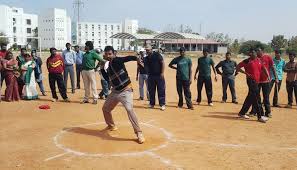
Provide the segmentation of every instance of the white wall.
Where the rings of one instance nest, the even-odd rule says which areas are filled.
[[[28,39],[26,37],[34,35],[33,30],[37,28],[38,26],[38,16],[33,14],[26,14],[22,8],[11,7],[4,5],[0,5],[0,16],[1,20],[0,25],[0,32],[2,32],[7,36],[12,37],[16,37],[14,38],[9,38],[10,43],[9,46],[15,43],[22,46],[27,45],[27,41]],[[28,19],[28,24],[27,22]]]
[[[121,49],[121,40],[117,39],[115,39],[109,38],[113,35],[121,32],[122,28],[121,24],[117,23],[105,23],[85,22],[79,22],[77,28],[77,41],[78,45],[83,46],[84,46],[85,42],[88,41],[93,41],[94,43],[94,48],[103,49],[104,49],[105,46],[110,45],[114,47],[116,49]]]
[[[138,20],[135,20],[125,19],[123,23],[123,27],[122,32],[132,34],[136,34],[138,30],[139,26],[138,25]],[[130,43],[129,45],[129,40],[122,40],[122,47],[127,50],[129,49]]]
[[[53,9],[48,9],[43,11],[39,18],[39,31],[42,43],[42,48],[45,49],[49,48],[54,47],[61,50],[65,48],[65,44],[68,42],[71,42],[71,20],[67,15],[67,14],[66,10],[62,9],[52,8]]]

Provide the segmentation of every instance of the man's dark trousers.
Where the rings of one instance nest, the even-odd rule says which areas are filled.
[[[251,79],[247,79],[247,82],[249,90],[248,95],[245,100],[241,110],[239,113],[241,115],[245,115],[247,113],[252,105],[257,115],[258,119],[260,118],[264,115],[261,103],[259,86],[258,85],[255,81]]]
[[[56,73],[49,73],[49,81],[50,87],[52,94],[52,98],[57,99],[58,99],[58,97],[56,91],[56,83],[57,81],[58,88],[61,95],[63,99],[67,99],[69,97],[67,97],[65,84],[63,79],[63,75],[59,73],[60,74]]]
[[[278,84],[276,86],[275,81],[276,80],[272,80],[270,84],[270,94],[273,88],[274,85],[274,89],[273,102],[273,106],[279,105],[278,104],[278,94],[280,90],[282,84],[282,80],[279,80]]]
[[[191,96],[190,85],[190,81],[188,80],[181,80],[177,79],[176,81],[176,85],[179,98],[178,106],[181,107],[183,106],[183,92],[184,90],[185,100],[186,98],[186,103],[188,108],[192,108],[193,107],[192,105]]]
[[[165,81],[164,77],[159,76],[149,75],[148,80],[148,84],[150,99],[150,105],[153,106],[155,105],[155,98],[156,88],[158,93],[159,104],[160,106],[164,106],[166,101],[165,100],[165,90],[166,88]]]
[[[212,81],[211,76],[198,76],[197,85],[197,89],[198,93],[197,102],[200,103],[201,103],[202,98],[201,95],[202,89],[204,84],[205,84],[205,88],[207,96],[208,102],[208,103],[212,103]]]
[[[234,75],[223,75],[222,78],[223,94],[222,100],[225,101],[227,100],[227,89],[229,85],[229,87],[231,92],[232,98],[232,102],[235,102],[236,100],[235,84],[235,79]]]

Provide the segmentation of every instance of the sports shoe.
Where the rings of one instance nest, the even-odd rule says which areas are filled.
[[[42,92],[43,97],[44,96],[47,96],[45,92]]]
[[[194,107],[192,106],[187,108],[190,110],[194,110]]]
[[[137,133],[138,142],[139,144],[143,144],[145,141],[145,139],[142,133],[140,132]]]
[[[97,103],[97,100],[93,100],[92,104],[95,105],[97,105],[98,101]]]
[[[55,102],[59,101],[57,100],[59,99],[53,99],[50,101]]]
[[[141,100],[141,101],[145,99],[143,97],[139,97],[140,98],[137,100]]]
[[[273,107],[281,108],[281,106],[277,104],[273,105]]]
[[[262,117],[257,120],[262,123],[266,123],[269,119],[267,117],[263,116],[260,116]]]
[[[161,105],[161,110],[164,111],[165,111],[166,107],[164,104],[162,107]]]
[[[239,116],[238,114],[239,118],[245,119],[249,119],[250,117],[246,115],[243,115],[239,114]]]
[[[108,126],[104,129],[106,130],[113,131],[117,131],[119,129],[115,126]]]
[[[272,114],[270,113],[268,114],[267,115],[268,118],[272,118]]]
[[[213,103],[209,103],[208,105],[212,107],[213,105]]]
[[[236,101],[232,101],[233,104],[238,104],[238,102]]]
[[[286,105],[285,109],[286,108],[292,108],[292,106],[293,105],[290,104]]]
[[[90,102],[86,99],[84,99],[81,103],[81,104],[85,104]]]
[[[70,100],[67,98],[63,100],[63,102],[70,103]]]
[[[153,109],[154,107],[154,105],[149,105],[149,108]]]
[[[226,101],[224,100],[222,100],[221,103],[226,103]]]

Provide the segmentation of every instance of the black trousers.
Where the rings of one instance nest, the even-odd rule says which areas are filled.
[[[259,118],[264,115],[263,109],[261,103],[259,86],[258,85],[255,81],[251,79],[247,79],[247,82],[249,90],[248,94],[245,100],[241,110],[239,113],[241,115],[245,115],[247,113],[251,106],[254,108],[258,118]]]
[[[67,96],[65,84],[63,79],[63,75],[60,73],[61,74],[55,73],[49,73],[49,82],[52,95],[52,98],[57,99],[58,99],[58,97],[56,91],[56,81],[57,83],[60,94],[61,95],[63,99],[67,99],[68,98]]]
[[[188,108],[192,108],[193,107],[192,105],[191,96],[190,85],[190,81],[188,80],[181,80],[177,79],[176,81],[176,85],[179,98],[178,106],[181,107],[183,106],[183,92],[184,92],[186,103]]]
[[[205,84],[205,88],[207,96],[208,102],[208,103],[212,103],[212,93],[213,95],[212,86],[212,81],[211,76],[207,77],[203,76],[198,76],[197,85],[197,89],[198,93],[197,102],[200,103],[201,103],[202,98],[201,95],[202,89],[204,84]]]
[[[276,86],[275,81],[276,80],[272,80],[270,84],[270,94],[274,86],[273,102],[273,106],[279,105],[278,104],[278,94],[282,84],[282,80],[279,80],[279,82]]]
[[[297,79],[296,81],[290,82],[287,81],[286,83],[286,87],[288,95],[288,104],[291,105],[293,104],[293,91],[295,95],[296,105],[297,103]]]
[[[80,86],[81,74],[83,66],[81,65],[76,65],[76,76],[77,80],[76,78],[77,82],[77,88],[80,88]]]
[[[269,113],[270,115],[271,111],[270,100],[269,94],[270,96],[270,82],[266,83],[259,83],[258,88],[259,86],[258,90],[259,88],[259,94],[260,94],[262,90],[263,99],[263,103],[265,108],[265,114],[267,117]],[[251,113],[256,113],[256,111],[254,107],[253,106]],[[260,96],[260,103],[261,101],[261,94]]]
[[[232,102],[235,102],[236,100],[235,84],[235,77],[232,75],[228,76],[223,76],[222,79],[223,95],[222,100],[225,101],[227,100],[227,89],[229,85],[229,87],[231,92],[232,98]]]
[[[155,102],[156,88],[158,93],[159,104],[160,106],[164,106],[166,103],[166,96],[165,89],[166,91],[165,79],[160,76],[156,76],[150,75],[148,77],[148,86],[150,98],[150,105],[154,106],[155,104]]]

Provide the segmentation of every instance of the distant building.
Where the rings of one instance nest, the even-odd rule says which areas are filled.
[[[125,19],[123,23],[122,22],[123,28],[122,32],[124,33],[135,34],[136,34],[139,28],[138,21],[139,20],[135,20]],[[124,40],[123,38],[122,42],[122,46],[124,50],[125,48],[126,50],[130,48],[130,41],[132,40]]]
[[[93,41],[94,44],[94,48],[103,49],[104,49],[105,46],[110,45],[114,47],[115,49],[120,50],[121,48],[121,39],[117,39],[109,38],[113,35],[121,32],[123,26],[119,23],[107,23],[87,22],[78,22],[76,30],[74,27],[73,31],[75,35],[76,32],[77,41],[76,39],[78,45],[83,46],[84,46],[85,42],[88,41]]]
[[[8,37],[9,41],[9,46],[13,45],[11,44],[16,44],[20,46],[24,46],[28,44],[31,40],[26,37],[30,37],[34,36],[34,30],[35,32],[38,25],[38,16],[34,14],[30,14],[24,13],[24,12],[23,8],[10,7],[5,5],[0,5],[0,16],[1,20],[0,25],[0,32],[4,33]]]
[[[62,9],[52,8],[53,9],[49,9],[45,10],[40,14],[38,24],[39,25],[38,32],[41,39],[42,48],[44,49],[48,49],[49,48],[54,47],[58,49],[64,49],[67,42],[71,43],[71,21],[70,17],[67,16],[67,14],[66,10]]]

